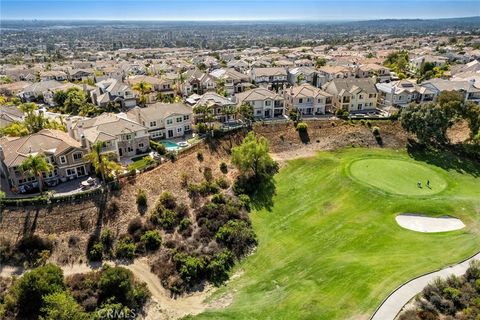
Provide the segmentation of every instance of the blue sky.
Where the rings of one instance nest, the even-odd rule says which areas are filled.
[[[345,0],[231,0],[0,0],[0,19],[48,19],[63,20],[70,19],[93,20],[99,19],[112,20],[277,20],[281,19],[298,20],[360,20],[394,18],[440,18],[453,17],[480,16],[480,0]]]

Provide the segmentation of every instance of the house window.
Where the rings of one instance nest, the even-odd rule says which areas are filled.
[[[129,146],[127,149],[128,152],[133,152],[133,148]]]
[[[157,125],[156,121],[151,121],[150,123],[150,127],[156,127]]]
[[[131,140],[132,137],[131,134],[127,134],[126,136],[126,140]]]
[[[61,164],[63,164],[67,163],[67,160],[65,156],[60,156],[59,159]]]
[[[77,175],[76,174],[76,170],[74,169],[67,169],[66,171],[66,175],[69,176]]]
[[[189,131],[190,129],[190,125],[185,125],[184,129],[185,131]]]
[[[262,111],[261,113],[261,110],[256,110],[256,114],[259,115],[261,115]]]
[[[180,127],[177,128],[177,133],[181,133],[182,132],[182,128]]]
[[[362,100],[363,99],[363,95],[359,95],[359,99]]]
[[[139,143],[138,147],[139,145],[139,148],[143,148],[144,147],[144,143]]]
[[[271,101],[270,100],[266,100],[265,102],[265,106],[271,106]]]
[[[299,103],[303,103],[303,99],[301,97],[299,100]]]
[[[77,161],[82,159],[83,155],[81,152],[75,152],[77,153],[73,153],[73,157],[74,161]]]
[[[172,124],[173,123],[173,119],[167,119],[167,123],[166,121],[167,124]]]
[[[177,117],[176,120],[177,123],[182,122],[183,118],[182,120],[182,117]]]
[[[375,98],[376,96],[376,94],[369,94],[369,98]]]
[[[183,120],[189,120],[189,115],[184,115],[183,118]]]

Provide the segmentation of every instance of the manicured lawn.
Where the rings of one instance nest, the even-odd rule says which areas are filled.
[[[233,294],[233,304],[223,309],[208,311],[196,317],[205,319],[367,319],[377,306],[395,287],[414,276],[461,260],[480,250],[480,179],[468,174],[451,171],[411,159],[404,151],[384,150],[348,149],[344,151],[319,153],[315,158],[292,160],[275,178],[277,187],[271,212],[264,209],[251,214],[254,226],[259,239],[259,245],[255,252],[236,266],[237,276],[217,291],[213,298],[229,293]],[[446,233],[426,234],[402,229],[395,221],[395,216],[403,212],[417,212],[435,216],[450,215],[460,218],[466,225],[465,229]],[[431,179],[434,196],[418,193],[416,182]],[[396,185],[402,194],[414,194],[409,196],[394,193]],[[372,165],[364,173],[360,168]],[[479,173],[480,168],[468,165]],[[355,177],[351,178],[352,164]],[[370,159],[362,163],[360,159]]]
[[[442,177],[433,170],[423,165],[401,160],[378,158],[369,158],[352,162],[349,168],[350,175],[359,181],[375,187],[389,193],[407,195],[428,195],[437,193],[442,191],[448,185]],[[422,183],[421,188],[417,186],[418,181]],[[427,184],[428,180],[430,184],[428,188]]]
[[[152,163],[152,159],[150,157],[146,156],[142,157],[139,157],[131,159],[134,161],[134,162],[128,165],[128,170],[140,170],[145,168]]]

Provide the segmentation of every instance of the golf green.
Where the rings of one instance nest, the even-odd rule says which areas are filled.
[[[389,193],[395,194],[417,196],[436,194],[444,190],[447,186],[447,182],[438,174],[434,170],[429,168],[422,164],[411,161],[383,158],[369,158],[354,161],[350,164],[349,171],[351,176],[358,181],[372,186]],[[421,182],[421,188],[416,184]]]
[[[232,300],[227,307],[207,310],[193,318],[238,320],[249,319],[310,319],[314,320],[367,319],[379,304],[394,288],[416,276],[460,261],[480,250],[480,165],[443,153],[441,158],[424,153],[421,162],[411,158],[407,152],[402,150],[350,148],[333,152],[320,152],[314,157],[289,161],[275,177],[276,190],[271,202],[271,210],[259,208],[251,212],[251,219],[258,238],[258,245],[253,253],[237,264],[230,281],[218,289],[210,299]],[[413,232],[399,226],[395,219],[399,214],[409,212],[435,217],[450,215],[464,221],[465,229],[438,233]],[[421,179],[424,183],[429,178],[436,196],[418,196],[416,182]],[[388,190],[396,193],[378,191],[385,186],[372,186],[376,179],[395,181]],[[368,164],[369,176],[352,177],[352,164],[355,174]],[[400,196],[398,192],[413,194]],[[412,180],[414,191],[409,191]],[[451,168],[459,162],[461,166]]]

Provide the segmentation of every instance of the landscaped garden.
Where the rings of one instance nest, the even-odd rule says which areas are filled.
[[[219,289],[213,298],[233,294],[232,304],[224,309],[208,311],[197,317],[205,319],[367,319],[384,298],[399,285],[415,276],[459,261],[475,253],[480,247],[480,166],[442,154],[442,158],[413,152],[418,161],[405,151],[392,150],[346,149],[334,152],[321,152],[315,157],[290,161],[275,177],[276,191],[271,210],[261,209],[250,213],[258,239],[258,246],[253,254],[234,268],[237,274],[226,286]],[[404,229],[397,224],[395,217],[403,213],[412,213],[436,217],[449,215],[460,219],[466,226],[461,230],[437,233],[424,233]]]

